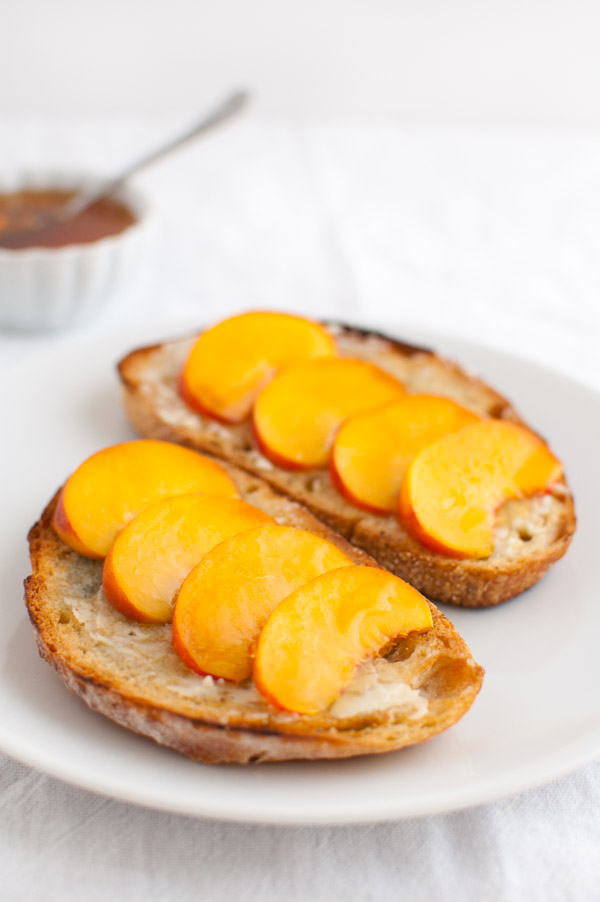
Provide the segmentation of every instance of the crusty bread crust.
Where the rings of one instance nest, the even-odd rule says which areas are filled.
[[[566,552],[576,527],[573,499],[566,484],[558,485],[552,495],[505,504],[499,515],[494,553],[486,560],[458,560],[429,551],[408,534],[396,517],[367,514],[346,501],[335,489],[326,470],[317,470],[300,473],[275,467],[257,450],[249,423],[227,427],[190,410],[178,395],[177,380],[193,339],[184,339],[133,351],[118,363],[125,408],[132,423],[141,435],[180,443],[227,460],[265,480],[271,487],[304,505],[331,528],[375,558],[380,564],[411,583],[431,599],[474,608],[495,605],[528,589]],[[525,425],[509,401],[476,377],[434,352],[353,328],[329,324],[342,356],[358,357],[372,361],[401,380],[409,392],[425,392],[447,396],[480,415],[500,418]]]
[[[35,630],[39,651],[66,683],[91,708],[132,730],[204,763],[244,763],[298,759],[327,759],[381,753],[424,741],[455,723],[469,708],[482,685],[483,671],[449,621],[432,604],[433,630],[399,641],[381,657],[362,666],[338,704],[316,716],[303,716],[279,711],[264,702],[250,681],[237,687],[211,678],[201,678],[187,669],[172,649],[170,626],[139,624],[122,616],[108,603],[101,590],[102,562],[85,559],[66,546],[53,531],[51,521],[56,502],[56,495],[29,533],[32,574],[25,582],[25,601]],[[377,565],[365,553],[351,546],[300,506],[269,488],[247,473],[228,467],[244,498],[285,524],[308,529],[336,543],[355,563]]]

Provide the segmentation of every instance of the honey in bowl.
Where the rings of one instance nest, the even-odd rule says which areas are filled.
[[[41,231],[33,230],[38,216],[60,209],[74,196],[75,192],[66,190],[42,190],[26,189],[14,193],[0,194],[0,248],[19,249],[38,247],[55,248],[79,244],[88,244],[107,237],[119,234],[136,222],[135,216],[124,204],[113,198],[105,198],[96,202],[79,214],[63,222],[59,222]]]

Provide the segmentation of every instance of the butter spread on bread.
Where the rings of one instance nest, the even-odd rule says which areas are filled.
[[[345,693],[324,712],[305,716],[278,710],[262,699],[251,680],[236,685],[191,673],[173,650],[169,624],[140,624],[121,615],[106,599],[102,590],[102,562],[81,556],[62,541],[51,526],[58,494],[29,533],[32,574],[26,581],[26,602],[41,654],[69,686],[91,707],[122,725],[197,760],[212,763],[241,763],[296,759],[334,758],[385,752],[426,740],[455,723],[469,709],[482,684],[483,671],[449,621],[431,604],[433,628],[397,641],[380,656],[359,667]],[[226,466],[242,497],[282,524],[306,529],[334,543],[356,564],[375,565],[365,553],[348,544],[298,504],[270,489],[264,482],[243,471]]]
[[[354,506],[337,491],[326,468],[299,472],[273,465],[256,447],[250,421],[226,425],[190,409],[178,392],[179,376],[196,339],[175,340],[133,351],[119,363],[125,407],[133,425],[141,435],[176,442],[215,455],[263,479],[273,489],[306,506],[318,518],[430,598],[444,602],[473,607],[491,606],[514,596],[535,584],[566,551],[575,529],[574,503],[566,481],[555,483],[549,493],[507,501],[497,512],[493,552],[484,559],[459,559],[430,550],[412,536],[396,516],[369,513]],[[328,325],[340,356],[368,361],[398,379],[408,392],[445,396],[481,417],[491,417],[526,426],[510,402],[481,380],[436,353],[354,328]]]

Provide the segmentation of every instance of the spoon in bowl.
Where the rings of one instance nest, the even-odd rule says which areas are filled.
[[[20,242],[28,236],[36,236],[79,215],[95,203],[114,194],[135,174],[195,138],[211,130],[241,111],[250,98],[246,91],[237,91],[229,96],[210,112],[197,121],[184,132],[138,159],[117,175],[91,187],[84,188],[76,193],[63,205],[55,209],[36,212],[28,218],[26,227],[20,226],[15,229],[3,229],[3,246],[10,246],[11,240]]]

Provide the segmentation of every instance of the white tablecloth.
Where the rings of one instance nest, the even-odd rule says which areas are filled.
[[[156,207],[160,226],[159,248],[131,293],[117,308],[79,331],[84,336],[143,322],[171,323],[175,317],[209,320],[237,309],[265,307],[292,309],[314,315],[387,318],[411,328],[426,326],[522,353],[600,389],[600,139],[589,137],[526,137],[411,133],[389,126],[252,127],[244,123],[187,150],[139,179]],[[230,900],[362,900],[392,898],[504,902],[600,899],[600,761],[550,785],[472,810],[383,825],[328,828],[249,826],[213,822],[151,811],[78,790],[0,755],[0,899],[13,900],[177,899]],[[0,127],[3,167],[52,165],[110,171],[168,131],[172,123],[4,123]],[[0,334],[0,372],[57,338]]]

